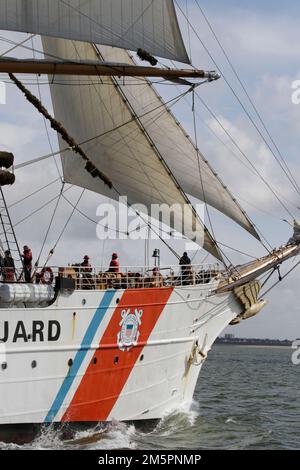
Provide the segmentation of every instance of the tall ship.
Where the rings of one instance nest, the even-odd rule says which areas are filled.
[[[45,59],[0,56],[0,70],[43,119],[47,120],[58,136],[63,174],[62,195],[66,183],[100,194],[115,201],[124,196],[129,209],[137,203],[148,209],[154,204],[174,208],[169,229],[182,233],[186,239],[198,244],[215,259],[209,264],[193,265],[188,256],[175,266],[160,266],[158,249],[154,254],[156,267],[123,267],[113,263],[108,271],[89,265],[88,258],[82,265],[52,266],[53,250],[42,265],[34,264],[20,248],[5,196],[14,182],[18,162],[12,153],[0,148],[0,190],[1,270],[0,293],[0,438],[40,425],[87,424],[102,422],[156,420],[162,418],[168,411],[191,403],[201,369],[215,340],[229,324],[236,324],[259,313],[268,301],[261,295],[262,282],[278,271],[282,264],[299,253],[299,227],[295,221],[294,234],[287,244],[267,251],[265,256],[239,266],[231,265],[210,228],[206,226],[191,202],[190,196],[218,210],[258,240],[260,235],[248,216],[201,153],[196,138],[190,138],[171,111],[175,100],[163,101],[155,87],[156,82],[179,86],[183,91],[177,99],[196,93],[198,85],[204,83],[203,92],[221,78],[218,72],[199,70],[191,66],[180,29],[173,0],[18,0],[12,1],[0,0],[0,29],[41,36]],[[30,91],[24,79],[25,74],[36,74],[48,77],[54,113],[50,112],[40,99]],[[137,214],[150,231],[155,229],[141,208]],[[168,59],[168,68],[157,60]],[[181,220],[183,206],[185,211],[184,225]],[[188,64],[182,69],[174,63]],[[34,165],[42,158],[27,163]],[[70,86],[60,86],[64,80]],[[163,240],[166,251],[168,242]]]

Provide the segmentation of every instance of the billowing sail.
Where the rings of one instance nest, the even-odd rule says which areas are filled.
[[[114,158],[116,169],[123,161],[123,152],[133,155],[137,152],[137,141],[140,145],[140,159],[144,153],[143,145],[148,145],[149,140],[172,172],[183,191],[207,203],[231,218],[254,236],[259,238],[251,222],[224,185],[210,167],[201,154],[197,155],[195,147],[184,131],[167,108],[163,104],[153,88],[146,79],[138,79],[126,77],[126,81],[122,79],[117,80],[123,96],[121,101],[120,92],[112,86],[112,81],[103,77],[104,85],[96,84],[94,77],[93,85],[76,86],[67,89],[58,85],[52,87],[56,115],[68,129],[83,141],[105,132],[109,134],[91,143],[91,147],[87,146],[86,150],[91,151],[94,155],[96,165],[103,167],[104,153],[108,159]],[[95,59],[95,52],[92,46],[87,46],[56,40],[44,40],[45,51],[70,59]],[[102,46],[97,48],[104,60],[128,63],[133,63],[127,52],[120,49]],[[132,113],[139,117],[138,122],[131,123],[118,129],[117,131],[109,132],[116,127],[125,123],[132,118]],[[69,168],[66,162],[65,171],[70,180]],[[70,172],[74,172],[71,161],[66,158],[70,163]],[[82,106],[79,115],[76,107]],[[109,172],[113,181],[116,175]],[[107,142],[104,152],[103,141]],[[78,85],[82,78],[77,78]],[[76,118],[74,122],[73,116],[75,112]],[[130,175],[130,168],[126,170]],[[146,131],[142,132],[141,127]]]
[[[92,177],[85,169],[85,162],[72,151],[62,154],[64,177],[67,182],[86,188],[114,199],[118,199],[119,195],[127,196],[129,204],[139,203],[144,205],[149,212],[152,204],[166,204],[165,209],[173,205],[174,211],[170,221],[171,226],[193,240],[197,233],[197,242],[216,257],[221,258],[215,243],[192,208],[187,206],[187,198],[179,186],[153,144],[131,112],[124,97],[115,86],[113,79],[106,77],[97,81],[91,77],[91,83],[82,84],[83,77],[64,78],[71,83],[71,86],[51,85],[51,92],[55,115],[78,143],[90,141],[81,145],[95,166],[100,170],[112,181],[117,192],[105,185],[100,179]],[[96,53],[92,45],[57,39],[43,38],[43,45],[46,52],[68,58],[95,59]],[[182,230],[182,205],[185,205],[184,230]],[[150,113],[146,121],[151,124],[153,118]],[[66,148],[66,143],[60,141],[61,148]],[[112,48],[103,46],[104,51]]]
[[[173,0],[0,0],[0,29],[32,33],[93,43],[108,45],[131,50],[144,49],[153,55],[188,63],[189,61],[178,24]]]
[[[257,232],[245,213],[210,166],[201,153],[197,153],[195,146],[184,130],[166,107],[162,107],[162,101],[150,83],[147,79],[137,80],[133,78],[129,79],[126,78],[125,85],[119,80],[122,91],[135,114],[140,117],[140,122],[145,128],[148,135],[155,144],[159,152],[171,169],[173,174],[185,192],[212,206],[235,221],[254,236],[259,239]],[[98,47],[103,59],[107,61],[119,61],[132,64],[132,60],[126,51],[104,47]],[[149,121],[149,110],[151,119]]]

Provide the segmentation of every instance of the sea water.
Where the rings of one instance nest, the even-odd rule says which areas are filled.
[[[113,423],[103,430],[99,425],[88,431],[80,432],[70,441],[63,441],[61,433],[50,428],[44,430],[38,438],[29,445],[19,446],[12,444],[0,444],[0,449],[104,449],[180,450],[189,449],[300,449],[300,365],[293,365],[291,348],[280,348],[216,345],[212,350],[201,372],[192,406],[188,409],[184,407],[168,414],[155,425],[144,423],[138,425],[119,423]]]

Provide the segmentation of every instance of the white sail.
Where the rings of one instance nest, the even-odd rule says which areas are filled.
[[[185,192],[212,206],[236,222],[255,237],[259,237],[254,227],[245,213],[200,152],[197,153],[195,146],[184,130],[166,107],[161,107],[162,101],[148,80],[142,79],[126,78],[125,85],[119,79],[119,84],[130,106],[137,116],[142,116],[149,111],[157,109],[151,113],[151,121],[148,115],[139,119],[160,153],[171,169],[173,174]],[[119,61],[123,63],[133,63],[127,51],[114,48],[98,47],[103,59],[107,61]]]
[[[26,32],[93,43],[109,45],[131,50],[144,49],[153,55],[188,63],[189,61],[183,42],[176,15],[173,0],[0,0],[0,29],[14,31]]]
[[[120,194],[127,197],[130,204],[138,203],[146,206],[149,211],[151,204],[164,204],[171,206],[176,203],[180,205],[186,204],[187,198],[174,179],[170,176],[170,172],[141,128],[137,120],[132,119],[132,114],[122,96],[116,88],[112,79],[107,77],[101,80],[100,76],[97,84],[92,78],[92,84],[82,85],[82,77],[65,78],[72,81],[72,86],[51,85],[52,100],[56,117],[76,140],[79,143],[93,139],[82,146],[93,164],[109,178],[117,189],[118,193],[104,184],[100,179],[92,177],[85,169],[85,162],[73,152],[62,153],[62,158],[64,177],[67,182],[86,188],[117,200]],[[181,226],[182,216],[181,208],[177,208],[171,222],[171,226],[193,240],[197,230],[197,240],[204,248],[215,256],[221,257],[210,235],[206,232],[200,219],[193,213],[192,208],[187,209],[191,213],[186,215],[184,231]],[[95,59],[96,54],[93,46],[85,43],[77,43],[61,39],[43,38],[43,47],[47,52],[69,58]],[[149,125],[153,118],[150,113],[148,119]],[[62,148],[66,147],[65,142],[60,142]]]
[[[203,157],[199,153],[199,160],[195,147],[173,116],[163,104],[153,88],[146,79],[127,78],[118,80],[119,85],[126,103],[121,100],[119,91],[112,87],[112,82],[105,77],[103,81],[111,85],[101,85],[95,83],[95,78],[91,78],[94,84],[67,88],[57,85],[52,87],[56,115],[71,133],[75,134],[76,138],[82,141],[111,130],[131,119],[133,113],[140,117],[140,126],[136,123],[131,123],[86,146],[87,151],[92,150],[96,166],[103,169],[103,149],[96,147],[106,141],[105,155],[110,159],[116,159],[115,168],[122,164],[124,151],[131,155],[137,152],[137,142],[140,143],[141,159],[144,152],[143,145],[147,145],[150,139],[180,185],[183,191],[209,204],[231,218],[254,236],[259,238],[251,222]],[[44,47],[47,53],[57,54],[69,59],[95,59],[96,54],[92,46],[61,41],[43,39]],[[103,46],[98,48],[104,60],[128,63],[133,63],[127,52],[120,49]],[[69,181],[74,178],[72,163],[70,169],[65,162],[65,171]],[[116,176],[109,170],[110,177],[114,180]],[[141,131],[141,126],[146,130],[147,135]],[[78,181],[83,176],[78,173]],[[83,79],[77,78],[78,83]],[[71,160],[64,158],[66,162]],[[127,169],[129,173],[133,170]]]

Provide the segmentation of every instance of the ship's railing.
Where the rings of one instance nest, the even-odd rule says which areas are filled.
[[[120,267],[118,272],[110,272],[100,267],[92,267],[77,265],[71,265],[64,267],[59,267],[35,268],[32,274],[31,282],[37,284],[41,283],[54,285],[56,277],[74,279],[76,290],[104,290],[112,288],[119,289],[138,288],[186,286],[192,285],[205,284],[209,282],[220,274],[221,269],[218,263],[212,264],[205,264],[181,266],[153,267],[142,267],[130,266]],[[22,271],[15,270],[11,278],[3,276],[2,282],[26,282]]]
[[[76,289],[93,290],[104,290],[112,288],[119,289],[125,289],[132,288],[132,289],[143,288],[177,286],[184,286],[208,283],[220,274],[220,265],[216,264],[203,265],[175,266],[147,268],[148,267],[120,267],[118,272],[112,272],[106,271],[101,268],[74,266],[62,267],[58,269],[58,276],[68,278],[74,279],[76,283]]]

